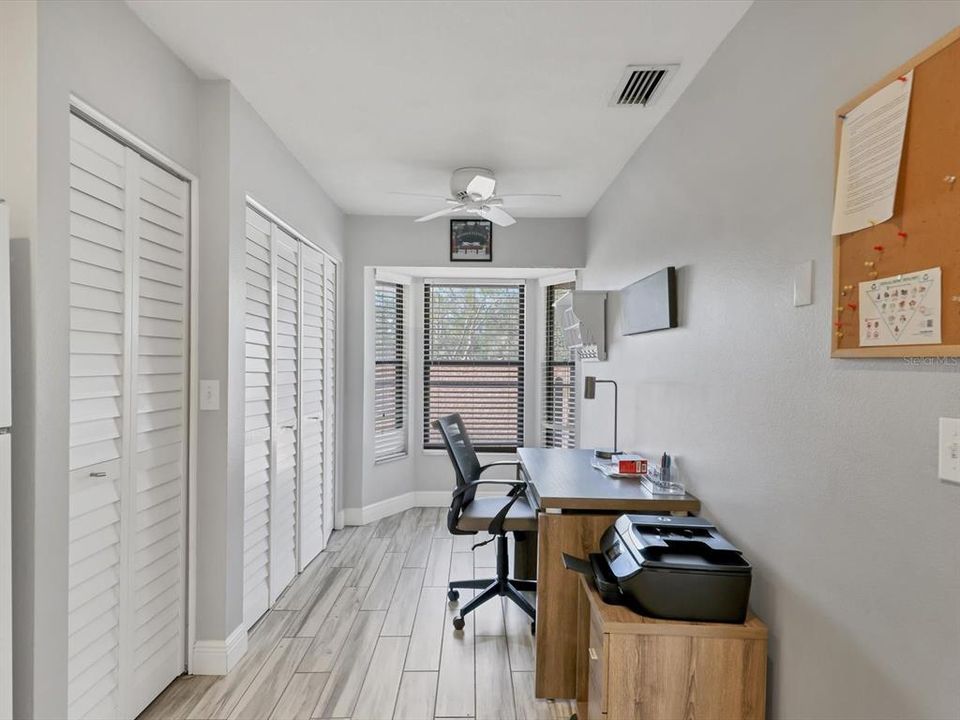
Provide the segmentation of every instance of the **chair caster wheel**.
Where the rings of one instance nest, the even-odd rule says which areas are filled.
[[[461,617],[458,616],[453,618],[453,625],[456,631],[463,630],[465,626],[465,620]]]
[[[536,635],[536,625],[535,621],[531,621],[530,626],[530,630],[532,635]]]
[[[459,591],[455,590],[456,589],[452,589],[448,591],[447,596],[449,601],[454,602],[458,600],[460,596]]]

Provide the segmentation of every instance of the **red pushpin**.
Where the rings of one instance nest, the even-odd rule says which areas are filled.
[[[858,307],[857,304],[851,303],[849,303],[848,306],[851,310],[856,311],[857,307]]]
[[[904,239],[907,238],[907,233],[902,231],[898,231],[897,236]]]
[[[907,82],[908,78],[904,75],[903,75],[898,78],[901,82]]]
[[[837,327],[839,329],[843,327],[843,323],[841,322],[835,322],[835,327]]]
[[[883,245],[876,245],[874,246],[873,247],[874,251],[881,253],[885,250]]]

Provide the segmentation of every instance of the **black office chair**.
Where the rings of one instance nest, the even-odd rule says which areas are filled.
[[[482,591],[460,609],[460,614],[453,619],[454,628],[461,631],[465,624],[465,616],[490,599],[507,596],[531,617],[531,630],[535,631],[535,609],[521,591],[536,591],[536,580],[509,579],[509,567],[507,533],[537,533],[537,520],[535,511],[525,497],[526,483],[519,479],[519,463],[515,461],[500,461],[481,466],[464,424],[459,414],[453,414],[436,420],[433,426],[439,430],[455,470],[457,486],[453,493],[451,506],[447,518],[448,529],[453,534],[475,534],[486,531],[495,537],[473,546],[477,547],[495,539],[497,543],[497,576],[492,579],[454,580],[449,583],[448,597],[452,602],[459,599],[458,589],[474,589]],[[479,478],[488,467],[513,465],[518,467],[518,480],[483,480]],[[483,485],[509,485],[511,490],[503,497],[475,497],[478,487]]]

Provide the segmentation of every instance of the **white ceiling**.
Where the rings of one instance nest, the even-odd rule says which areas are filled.
[[[341,208],[353,214],[417,215],[441,206],[437,202],[390,195],[390,191],[446,195],[451,170],[468,164],[490,167],[497,173],[499,193],[560,193],[563,199],[506,208],[518,216],[584,216],[748,8],[750,1],[580,2],[569,1],[507,2],[341,2],[222,0],[127,0],[136,13],[203,78],[229,78]],[[681,63],[680,70],[651,108],[611,108],[607,105],[627,63]]]

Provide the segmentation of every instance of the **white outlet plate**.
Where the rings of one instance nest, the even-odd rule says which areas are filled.
[[[943,480],[960,484],[960,418],[940,418],[939,423],[939,477]]]
[[[200,380],[200,411],[215,411],[220,409],[220,384],[218,380]]]

